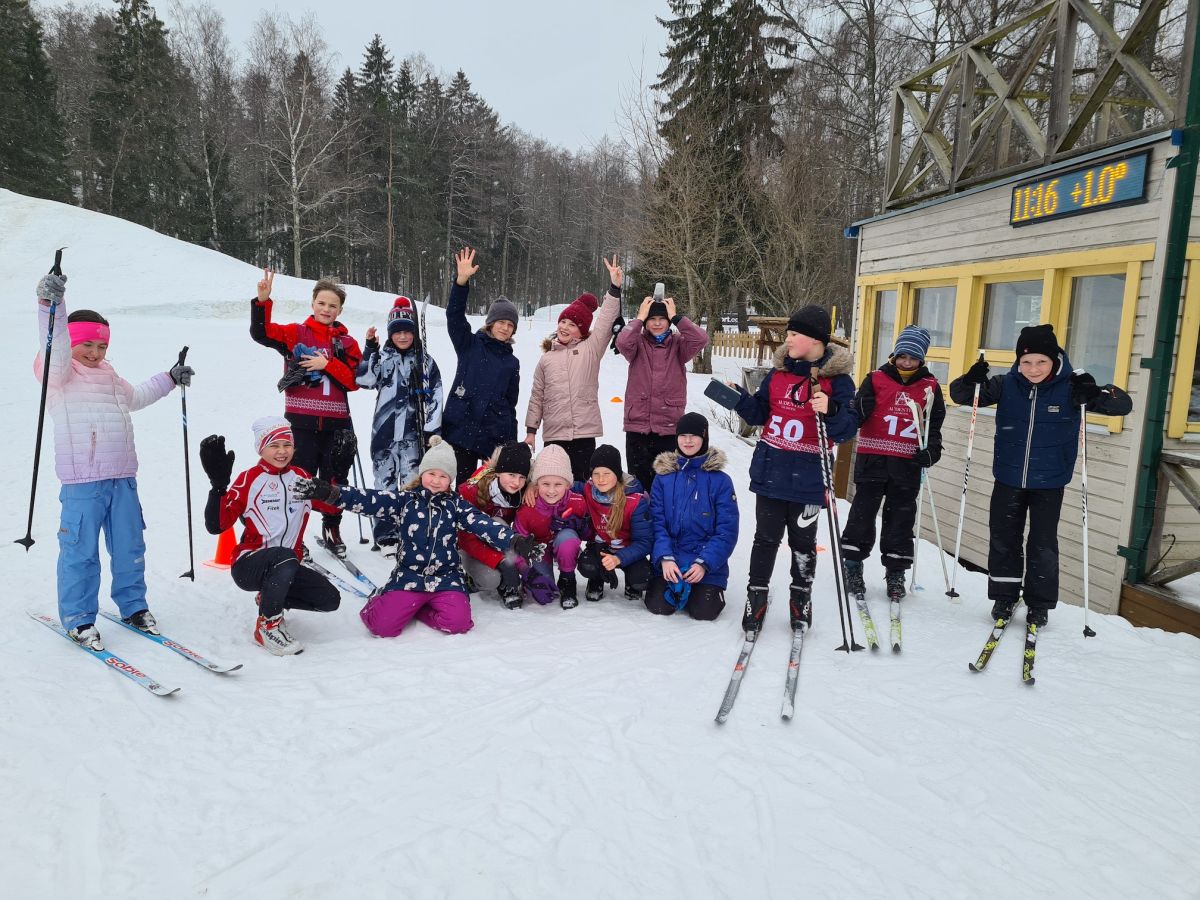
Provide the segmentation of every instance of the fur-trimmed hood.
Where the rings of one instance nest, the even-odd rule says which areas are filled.
[[[849,350],[835,343],[829,343],[827,347],[826,353],[821,360],[815,363],[808,364],[801,360],[789,360],[787,356],[786,344],[781,344],[775,351],[773,357],[773,364],[775,369],[781,371],[794,371],[789,364],[803,363],[811,366],[813,373],[820,377],[830,378],[844,374],[849,375],[853,367],[853,358]]]
[[[654,458],[653,467],[656,475],[667,475],[679,471],[679,451],[665,451]],[[723,471],[727,461],[727,455],[719,449],[710,447],[701,466],[703,471]]]

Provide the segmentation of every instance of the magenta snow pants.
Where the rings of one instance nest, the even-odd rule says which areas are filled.
[[[462,634],[473,628],[469,596],[461,591],[447,590],[432,592],[398,590],[384,593],[373,598],[361,609],[360,617],[370,632],[378,637],[394,637],[400,634],[406,625],[415,617],[431,627],[449,634]]]

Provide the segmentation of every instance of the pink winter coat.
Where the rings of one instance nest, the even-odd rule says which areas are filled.
[[[656,343],[639,318],[629,322],[616,338],[616,348],[630,363],[625,400],[624,431],[643,434],[673,435],[679,419],[687,409],[686,365],[707,345],[707,333],[684,316],[677,319],[678,333],[672,333],[660,344]]]
[[[169,374],[164,371],[135,387],[120,377],[106,360],[93,369],[72,359],[65,304],[60,303],[56,310],[48,379],[47,408],[54,422],[56,474],[63,484],[135,477],[138,467],[130,414],[167,395],[175,385]],[[43,345],[49,322],[49,306],[39,304],[39,333]],[[39,350],[34,361],[35,378],[41,382],[44,357]]]
[[[571,440],[602,436],[603,428],[598,399],[598,375],[601,360],[611,337],[612,325],[619,313],[620,299],[608,292],[595,318],[587,338],[565,346],[553,337],[535,369],[525,423],[527,429],[543,428],[542,440]]]

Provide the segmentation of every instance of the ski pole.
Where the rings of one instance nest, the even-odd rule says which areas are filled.
[[[1080,404],[1081,419],[1080,434],[1082,463],[1081,472],[1082,539],[1084,621],[1083,636],[1092,638],[1097,633],[1088,625],[1089,609],[1089,583],[1090,579],[1089,556],[1089,533],[1087,499],[1088,492],[1087,483],[1087,459],[1086,404]]]
[[[31,533],[34,510],[45,414],[47,399],[50,360],[57,305],[57,299],[52,298],[49,307],[49,321],[45,346],[38,417],[36,432],[34,462],[28,516],[27,531],[24,537],[14,541],[24,546],[27,552],[35,542]],[[48,274],[62,276],[61,261],[64,248],[56,250],[54,263]]]
[[[947,571],[944,551],[940,535],[940,529],[937,517],[935,500],[928,479],[928,470],[922,467],[919,490],[928,492],[930,509],[934,527],[935,538],[948,597],[950,593],[950,577]],[[929,416],[918,417],[915,401],[908,401],[918,426],[919,447],[923,450],[928,448]],[[926,388],[926,410],[932,397],[932,389]],[[914,569],[916,560],[916,549],[914,545]],[[922,428],[922,418],[925,423]]]
[[[840,544],[840,525],[837,511],[832,470],[832,451],[828,444],[827,426],[824,414],[817,412],[818,447],[827,506],[827,523],[830,533],[831,554],[835,572],[835,583],[839,604],[839,616],[842,621],[843,635],[843,644],[835,649],[848,652],[865,650],[857,641],[854,633],[847,592],[845,587]],[[819,388],[819,381],[813,376],[811,384]],[[847,625],[849,629],[849,641],[847,641]]]
[[[947,596],[953,601],[961,602],[960,596],[955,589],[958,570],[961,566],[960,550],[969,480],[969,473],[976,427],[981,385],[975,384],[964,468],[963,486],[960,502],[954,552],[955,564]],[[980,349],[978,358],[981,362],[986,358]]]
[[[354,461],[357,466],[357,487],[365,490],[366,481],[361,461],[360,453],[356,441],[355,452],[355,459]],[[360,536],[359,543],[364,544],[371,543],[364,536],[361,516],[357,516],[358,528]]]
[[[178,577],[195,580],[192,511],[190,483],[190,462],[188,448],[188,437],[186,399],[186,385],[181,384],[181,398],[183,443],[185,470],[185,484],[189,553],[189,569]],[[183,366],[190,347],[184,345],[179,355],[177,364]]]

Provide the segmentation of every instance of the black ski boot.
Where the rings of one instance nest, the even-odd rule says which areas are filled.
[[[859,560],[843,559],[843,571],[846,589],[849,594],[857,597],[865,594],[865,585],[863,565],[863,561]]]
[[[562,608],[567,609],[578,607],[577,586],[576,577],[574,572],[562,572],[559,576],[557,583]]]
[[[323,530],[323,540],[326,547],[333,555],[340,559],[345,559],[347,555],[347,549],[340,535],[340,527],[335,525],[333,526],[325,526]]]
[[[587,581],[585,596],[586,600],[595,602],[600,600],[603,595],[606,582],[604,578],[592,578]]]
[[[992,620],[1002,619],[1007,620],[1012,617],[1017,601],[1013,600],[1003,600],[999,599],[994,602],[991,612]]]
[[[887,569],[885,576],[886,592],[890,601],[899,601],[906,597],[905,581],[906,577],[906,570],[900,569]]]
[[[499,596],[504,607],[511,610],[521,608],[523,603],[522,590],[520,586],[506,585],[502,583],[498,589]]]
[[[1044,608],[1027,608],[1027,614],[1026,618],[1027,624],[1036,626],[1039,628],[1044,627],[1048,621],[1048,610]]]
[[[747,590],[747,601],[742,622],[742,626],[747,635],[756,637],[761,630],[768,605],[768,588],[750,587]]]
[[[790,589],[789,610],[791,627],[794,632],[802,626],[806,629],[810,628],[812,619],[811,608],[811,585],[803,586],[792,585]]]
[[[155,619],[148,609],[137,612],[128,618],[122,619],[126,624],[148,634],[157,636],[160,635]]]

